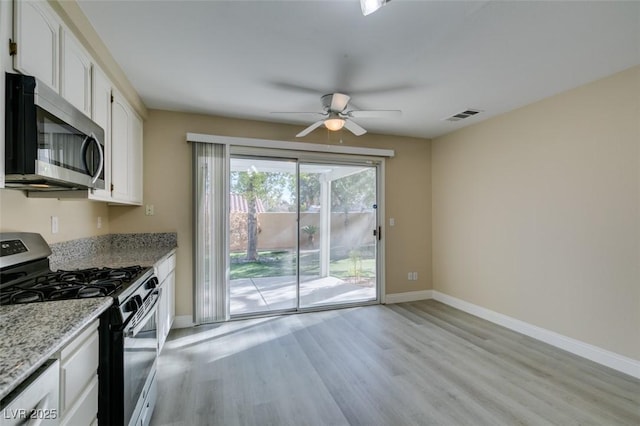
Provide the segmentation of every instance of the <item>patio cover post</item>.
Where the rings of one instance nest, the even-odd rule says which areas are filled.
[[[323,174],[320,180],[321,184],[320,201],[320,224],[319,222],[320,240],[319,254],[320,262],[320,276],[325,277],[329,276],[330,248],[330,237],[331,215],[331,181],[327,176]]]

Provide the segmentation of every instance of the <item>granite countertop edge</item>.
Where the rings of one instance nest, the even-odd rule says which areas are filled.
[[[0,341],[0,400],[8,395],[49,359],[68,344],[113,304],[113,299],[108,297],[78,300],[70,300],[6,306],[0,307],[0,318],[8,322],[14,320],[16,316],[22,316],[21,310],[29,309],[42,315],[52,316],[59,313],[61,309],[53,310],[51,304],[63,304],[71,306],[71,304],[83,304],[83,313],[78,314],[74,317],[66,320],[59,327],[59,334],[51,337],[49,341],[36,339],[38,332],[50,334],[51,322],[39,318],[39,327],[32,324],[23,325],[33,336],[29,339],[22,337],[22,341],[16,343],[9,336],[8,341]],[[4,338],[7,333],[6,327],[0,327],[0,335]],[[9,349],[5,345],[10,345]]]

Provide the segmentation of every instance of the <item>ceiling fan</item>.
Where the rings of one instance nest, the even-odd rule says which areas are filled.
[[[317,128],[323,125],[329,130],[336,131],[345,128],[357,136],[365,134],[366,130],[350,118],[370,118],[393,117],[401,115],[401,110],[346,110],[350,99],[348,95],[340,93],[334,93],[332,94],[327,94],[321,97],[324,112],[279,112],[276,114],[317,114],[326,117],[315,122],[296,135],[296,137],[303,137],[310,133]]]

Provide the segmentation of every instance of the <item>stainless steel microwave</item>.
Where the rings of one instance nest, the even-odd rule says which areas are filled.
[[[97,124],[66,100],[39,80],[31,76],[6,73],[5,173],[5,187],[34,191],[49,191],[92,188],[101,189],[105,188],[104,173],[105,164],[104,151],[104,130]]]

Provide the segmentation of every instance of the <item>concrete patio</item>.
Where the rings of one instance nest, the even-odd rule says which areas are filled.
[[[230,314],[235,315],[282,310],[295,309],[297,304],[296,295],[296,276],[277,276],[279,277],[247,278],[230,280]],[[376,299],[376,287],[364,287],[346,282],[339,278],[333,277],[301,276],[300,291],[300,307],[305,308],[326,305],[361,302]]]

